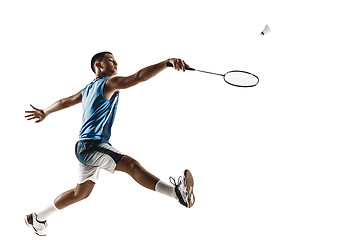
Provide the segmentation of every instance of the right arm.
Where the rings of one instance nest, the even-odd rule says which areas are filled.
[[[167,63],[169,62],[173,65],[176,70],[181,70],[185,71],[185,67],[189,67],[183,60],[174,58],[171,58],[161,62],[144,68],[140,70],[134,74],[127,77],[123,77],[117,76],[111,77],[106,83],[105,89],[103,90],[109,93],[113,92],[119,89],[123,89],[131,87],[141,82],[143,82],[153,77],[159,73],[160,72],[167,68]]]
[[[38,119],[34,123],[38,123],[44,120],[48,115],[52,113],[72,106],[81,102],[82,102],[82,90],[77,93],[69,97],[61,99],[57,101],[46,109],[40,109],[33,107],[35,106],[30,105],[33,109],[33,111],[25,111],[27,115],[24,117],[28,120]]]

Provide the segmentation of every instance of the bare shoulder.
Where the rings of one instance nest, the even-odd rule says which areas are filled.
[[[118,89],[119,84],[123,81],[124,77],[118,76],[114,76],[112,77],[111,77],[106,81],[105,86],[109,89],[114,90]]]
[[[109,78],[106,82],[103,90],[103,94],[106,99],[110,99],[114,96],[113,95],[117,93],[119,89],[123,89],[128,88],[129,77],[114,76],[114,77]]]
[[[131,87],[133,85],[130,83],[134,82],[135,76],[136,75],[133,75],[125,77],[119,76],[115,76],[108,79],[105,84],[105,88],[113,92],[120,89],[123,89]]]

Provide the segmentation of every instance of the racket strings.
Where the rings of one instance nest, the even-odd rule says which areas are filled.
[[[255,86],[258,82],[259,81],[258,77],[250,73],[242,71],[232,71],[225,74],[224,79],[226,82],[232,85],[242,87],[250,87]]]

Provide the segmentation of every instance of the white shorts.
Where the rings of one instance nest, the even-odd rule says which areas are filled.
[[[79,184],[89,180],[96,182],[98,178],[100,170],[104,169],[112,173],[114,173],[116,165],[120,160],[123,154],[108,143],[102,143],[99,141],[86,140],[82,140],[77,142],[75,149],[77,157],[79,161],[79,169],[78,182]]]

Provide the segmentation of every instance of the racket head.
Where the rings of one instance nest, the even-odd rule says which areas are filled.
[[[259,78],[255,75],[251,73],[244,71],[238,70],[235,70],[225,73],[223,77],[225,82],[233,86],[240,87],[253,87],[257,85],[259,81]]]

